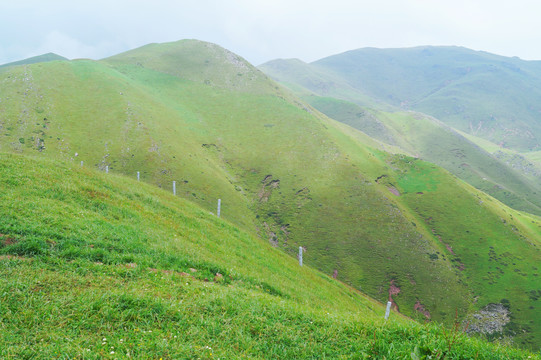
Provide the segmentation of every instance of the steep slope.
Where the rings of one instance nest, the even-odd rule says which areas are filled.
[[[387,103],[370,96],[364,89],[350,85],[345,78],[321,67],[313,66],[298,59],[279,59],[270,61],[257,67],[275,80],[286,85],[293,90],[298,95],[304,97],[308,95],[317,94],[324,97],[331,97],[339,99],[348,100],[362,106],[376,106],[386,109],[391,109],[394,107]]]
[[[514,256],[525,250],[522,262],[510,276],[495,280],[500,287],[513,283],[521,290],[505,296],[514,317],[509,332],[525,345],[538,346],[541,335],[539,320],[529,323],[538,309],[538,303],[524,309],[525,293],[537,290],[535,282],[522,279],[523,267],[534,266],[539,259],[539,227],[521,220],[530,218],[517,213],[512,217],[500,214],[505,207],[488,199],[473,212],[462,212],[479,202],[477,193],[445,171],[424,162],[401,156],[392,156],[366,144],[366,135],[329,119],[307,107],[242,59],[214,45],[196,41],[183,41],[175,43],[147,46],[100,62],[86,61],[44,63],[13,68],[0,76],[2,102],[0,149],[62,159],[124,174],[134,178],[138,170],[143,180],[170,190],[173,179],[177,182],[177,195],[191,199],[209,211],[215,211],[217,198],[222,199],[222,214],[224,218],[264,238],[294,256],[300,246],[306,247],[305,262],[384,301],[391,298],[402,313],[423,319],[429,314],[430,319],[452,323],[457,309],[460,318],[489,304],[502,302],[500,290],[479,285],[492,269],[488,267],[475,271],[479,259],[467,256],[464,242],[485,237],[484,219],[491,219],[491,244],[498,254],[506,252]],[[449,212],[454,216],[425,224],[430,216]],[[456,250],[448,250],[448,237],[457,241]],[[421,191],[430,201],[414,201]],[[488,262],[491,254],[479,253],[480,258]],[[481,225],[470,227],[469,221],[475,221]],[[417,175],[408,181],[407,173]],[[458,264],[455,256],[465,260]]]
[[[186,201],[152,186],[116,175],[103,173],[73,164],[0,153],[0,330],[0,357],[5,358],[83,358],[88,359],[141,358],[312,358],[316,357],[345,358],[422,355],[445,356],[455,359],[475,356],[480,359],[539,358],[535,355],[511,348],[493,346],[457,333],[450,340],[441,327],[421,326],[393,313],[387,323],[383,321],[384,309],[381,305],[336,281],[297,262],[258,239]]]
[[[539,116],[541,93],[541,63],[499,56],[457,47],[420,47],[407,49],[360,49],[322,59],[313,63],[315,67],[330,71],[346,80],[350,86],[364,91],[369,95],[394,105],[416,110],[429,114],[462,131],[476,135],[506,147],[523,151],[538,150],[540,146],[541,126],[538,120]]]
[[[541,177],[532,175],[531,167],[524,164],[526,160],[520,160],[521,155],[510,159],[502,151],[502,147],[488,153],[475,143],[468,134],[457,131],[434,118],[417,113],[400,111],[396,108],[385,111],[376,110],[382,106],[373,101],[371,106],[360,106],[366,102],[361,99],[355,100],[356,93],[348,90],[353,86],[346,84],[346,79],[335,81],[338,75],[329,75],[323,78],[324,70],[312,64],[293,63],[289,60],[276,60],[260,66],[262,70],[289,87],[306,102],[333,119],[346,123],[385,143],[399,147],[403,153],[414,155],[443,167],[467,182],[514,208],[536,214],[541,214]],[[299,68],[304,68],[304,74],[317,73],[322,76],[322,80],[334,84],[331,91],[324,91],[311,83],[291,74]]]

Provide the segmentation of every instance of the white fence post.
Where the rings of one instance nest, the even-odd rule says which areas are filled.
[[[302,246],[299,246],[299,256],[298,254],[299,260],[299,265],[302,266],[303,266],[303,250]]]
[[[83,161],[80,162],[81,167],[83,167]]]
[[[385,319],[386,321],[389,317],[391,307],[392,303],[393,302],[389,301],[388,300],[385,314]]]
[[[109,171],[109,167],[107,164],[106,169],[106,173],[110,172]]]
[[[176,195],[176,181],[173,181],[173,194]]]
[[[220,217],[221,211],[221,199],[218,199],[217,212],[217,217]]]
[[[141,172],[137,171],[137,181],[140,181],[140,173]]]

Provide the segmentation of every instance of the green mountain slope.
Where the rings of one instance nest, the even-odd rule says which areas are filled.
[[[456,359],[475,356],[480,359],[539,358],[535,355],[503,346],[493,346],[458,333],[447,334],[441,327],[418,325],[394,313],[387,323],[383,321],[384,307],[337,281],[307,267],[258,239],[187,201],[147,184],[113,174],[106,174],[74,164],[0,153],[0,324],[0,357],[5,358],[81,358],[88,359],[141,358],[313,358],[406,357],[412,353]]]
[[[541,339],[541,323],[532,315],[539,311],[539,302],[524,307],[529,293],[538,287],[530,273],[539,261],[539,230],[536,218],[514,212],[464,184],[442,169],[415,159],[382,152],[374,147],[377,143],[358,131],[329,119],[307,107],[241,58],[214,45],[196,41],[183,41],[175,43],[152,45],[101,61],[57,62],[15,67],[0,75],[0,97],[6,104],[1,109],[0,150],[60,159],[95,168],[133,177],[139,170],[142,180],[169,190],[175,180],[177,195],[193,200],[208,211],[215,211],[217,199],[222,199],[222,217],[261,237],[294,256],[300,246],[306,247],[305,262],[383,301],[392,300],[402,313],[421,319],[453,323],[456,309],[461,319],[491,303],[506,303],[513,317],[505,331],[526,346],[537,347]],[[523,259],[506,277],[495,277],[492,281],[500,287],[481,286],[494,269],[490,265],[492,253],[477,251],[479,258],[470,255],[466,243],[487,237],[483,223],[490,220],[490,245],[499,253]],[[501,290],[510,284],[520,289],[501,297]],[[447,222],[437,216],[450,213]],[[479,269],[476,264],[490,264]]]
[[[417,156],[443,167],[467,182],[514,208],[536,214],[541,214],[541,184],[539,176],[532,176],[532,166],[518,154],[509,159],[499,146],[496,151],[483,151],[468,134],[458,132],[434,118],[417,113],[400,111],[396,108],[383,111],[378,109],[382,107],[374,101],[369,106],[362,106],[358,104],[368,104],[362,97],[355,99],[358,93],[350,91],[352,87],[345,78],[341,82],[333,80],[339,75],[327,75],[315,64],[303,64],[289,60],[275,60],[260,66],[262,70],[289,87],[299,96],[308,103],[331,118],[341,121],[364,132],[368,135],[385,143],[399,147],[403,153]],[[301,77],[292,75],[296,73],[307,74],[316,73],[321,74],[321,82],[325,79],[334,84],[331,91],[324,91]],[[354,75],[356,70],[350,69]]]
[[[48,53],[46,54],[45,54],[29,58],[22,60],[4,64],[0,65],[0,68],[5,67],[21,65],[35,64],[36,63],[54,61],[64,60],[68,60],[68,59],[56,54],[52,53]]]
[[[539,101],[541,97],[541,63],[499,56],[456,47],[419,47],[407,49],[360,49],[329,57],[313,63],[316,68],[329,71],[347,81],[350,86],[362,90],[371,96],[394,105],[416,110],[429,114],[462,131],[473,134],[510,148],[523,151],[539,150],[541,131],[539,120]]]

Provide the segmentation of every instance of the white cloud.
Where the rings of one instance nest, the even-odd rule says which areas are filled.
[[[57,54],[68,58],[87,57],[95,57],[95,49],[92,47],[84,44],[80,41],[56,30],[53,30],[47,34],[44,40],[36,50],[40,54],[49,52],[53,52]]]
[[[0,2],[0,61],[20,60],[23,56],[52,52],[71,58],[87,57],[101,58],[152,42],[174,41],[185,38],[194,38],[218,43],[257,64],[278,57],[296,57],[309,61],[340,52],[362,47],[399,47],[423,45],[459,45],[506,55],[541,59],[541,49],[537,45],[541,39],[541,24],[537,18],[541,10],[538,0],[516,0],[512,2],[481,0],[356,0],[271,0],[156,0],[152,1],[134,0],[97,0],[90,2],[59,0],[20,0]]]

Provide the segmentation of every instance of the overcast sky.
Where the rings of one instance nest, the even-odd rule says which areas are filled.
[[[67,0],[0,0],[0,64],[50,52],[70,58],[86,58],[99,59],[153,42],[164,42],[193,38],[216,43],[242,56],[255,65],[277,58],[299,58],[305,61],[310,61],[349,50],[365,47],[407,47],[423,45],[456,45],[531,60],[541,60],[541,0],[369,0],[158,0],[97,0],[89,1]]]

